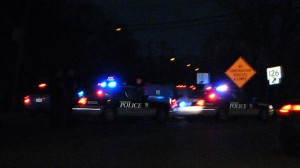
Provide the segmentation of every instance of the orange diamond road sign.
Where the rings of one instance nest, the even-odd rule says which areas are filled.
[[[250,79],[250,78],[254,76],[256,72],[242,57],[239,57],[235,62],[225,73],[239,88],[242,88]]]

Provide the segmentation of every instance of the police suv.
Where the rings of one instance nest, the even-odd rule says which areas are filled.
[[[186,116],[204,116],[202,115],[211,116],[215,116],[218,120],[223,121],[227,120],[232,117],[251,116],[256,117],[261,120],[264,121],[268,119],[273,116],[274,112],[273,106],[269,104],[257,102],[257,99],[247,97],[242,91],[229,88],[227,85],[220,85],[216,87],[208,87],[201,91],[196,91],[191,97],[187,98],[181,98],[177,100],[172,100],[171,106],[173,107],[173,112],[175,115]]]
[[[118,117],[152,117],[156,122],[161,123],[167,121],[169,113],[170,108],[170,104],[167,102],[158,101],[150,99],[146,96],[137,88],[133,86],[118,86],[118,84],[115,80],[111,77],[104,81],[105,82],[98,83],[97,87],[90,94],[86,95],[82,94],[73,110],[74,113],[87,114],[98,114],[102,118],[104,122],[110,122],[114,121]]]

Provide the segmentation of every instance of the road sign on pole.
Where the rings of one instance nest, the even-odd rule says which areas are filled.
[[[277,67],[273,67],[267,68],[267,78],[269,81],[269,85],[273,85],[278,84],[281,82],[282,74],[282,70],[281,66],[275,66]]]
[[[239,88],[242,88],[250,79],[252,77],[256,74],[256,71],[241,57],[239,57],[225,73]]]
[[[210,82],[210,78],[209,73],[197,73],[197,84],[209,84]]]

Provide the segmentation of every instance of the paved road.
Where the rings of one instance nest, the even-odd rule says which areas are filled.
[[[255,120],[249,119],[244,119],[223,123],[219,123],[213,120],[204,119],[191,122],[187,122],[184,120],[172,120],[166,124],[157,124],[149,120],[140,120],[136,121],[120,120],[116,123],[111,125],[106,125],[100,124],[95,118],[85,117],[80,117],[80,121],[74,126],[70,128],[64,128],[55,130],[50,128],[45,118],[34,119],[24,118],[12,119],[4,121],[1,126],[0,155],[0,167],[95,167],[120,167],[124,168],[131,167],[204,167],[300,167],[300,160],[299,156],[290,156],[283,153],[277,140],[277,134],[278,130],[276,121],[271,121],[267,123],[261,123]]]

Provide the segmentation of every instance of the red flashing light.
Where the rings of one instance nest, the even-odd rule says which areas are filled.
[[[87,98],[85,97],[83,97],[79,99],[78,102],[79,105],[86,105],[87,103]]]
[[[178,106],[177,100],[176,99],[172,99],[170,102],[171,109],[172,108],[173,108]]]
[[[96,95],[99,97],[103,96],[104,94],[103,90],[97,90]]]
[[[31,101],[30,96],[25,96],[24,99],[24,105],[30,105]]]
[[[47,84],[46,83],[42,83],[37,86],[41,89],[42,89],[46,88]]]
[[[279,114],[282,115],[288,115],[291,111],[296,112],[300,112],[300,105],[298,104],[290,104],[282,106],[279,110]]]
[[[216,94],[214,93],[212,93],[208,95],[209,99],[215,99],[216,98]]]

